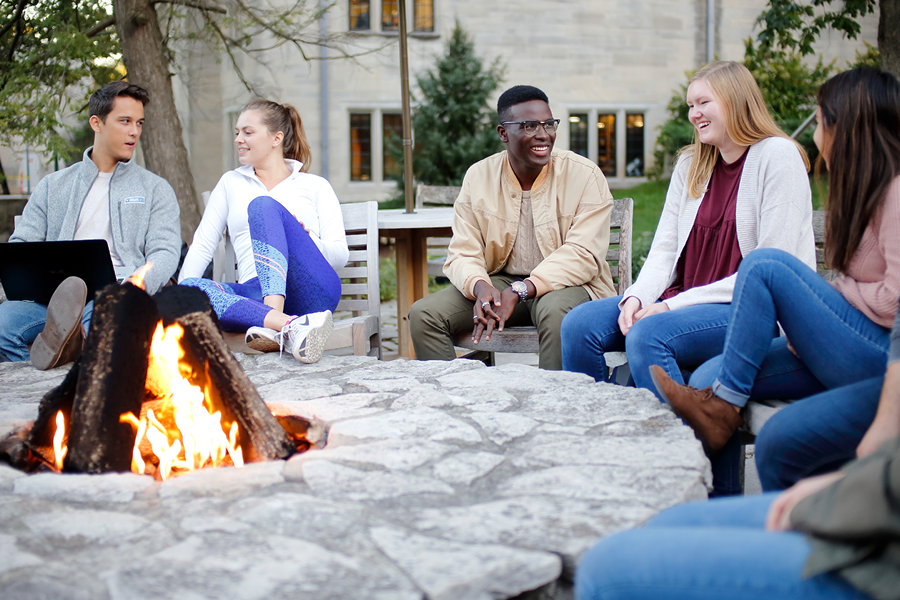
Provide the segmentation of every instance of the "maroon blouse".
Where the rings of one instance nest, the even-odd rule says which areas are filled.
[[[672,285],[661,295],[660,300],[668,299],[684,291],[718,281],[735,273],[742,259],[742,255],[739,247],[735,220],[738,188],[747,151],[735,163],[728,164],[720,156],[710,179],[707,192],[702,201],[692,228],[676,267],[676,278]]]

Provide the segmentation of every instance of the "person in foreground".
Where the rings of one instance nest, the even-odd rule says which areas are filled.
[[[900,600],[900,368],[900,314],[893,325],[887,374],[879,403],[878,416],[858,448],[860,459],[840,471],[803,479],[785,492],[686,504],[660,513],[641,528],[609,536],[585,554],[576,573],[576,596],[579,600],[665,598],[698,599],[855,599]]]
[[[825,248],[826,262],[842,276],[830,284],[807,265],[779,249],[761,249],[750,254],[740,265],[724,349],[713,385],[701,390],[674,381],[661,365],[649,369],[659,391],[697,435],[709,453],[720,449],[742,423],[739,411],[751,397],[756,379],[764,368],[780,373],[779,379],[813,379],[829,390],[882,375],[889,342],[889,328],[897,311],[900,294],[900,84],[893,75],[875,69],[861,68],[839,74],[823,84],[818,93],[818,125],[814,138],[829,172]],[[770,333],[778,322],[787,336],[773,341]],[[782,351],[787,346],[795,355]]]
[[[562,324],[563,368],[591,375],[598,381],[607,380],[606,352],[625,350],[635,385],[655,392],[648,368],[657,363],[672,380],[683,383],[682,369],[691,369],[722,352],[738,265],[755,248],[777,248],[794,256],[805,265],[816,266],[807,153],[776,126],[769,113],[753,75],[737,62],[713,62],[700,69],[690,80],[686,97],[690,120],[695,129],[694,143],[681,151],[670,182],[664,208],[646,261],[635,283],[620,296],[598,300],[579,306],[566,316]]]
[[[143,278],[148,293],[155,293],[174,274],[178,264],[180,244],[180,210],[174,191],[167,181],[136,164],[132,158],[144,125],[144,107],[151,101],[145,89],[123,81],[107,84],[92,94],[89,101],[89,123],[94,133],[94,145],[85,150],[82,161],[47,176],[40,181],[27,202],[10,242],[64,241],[86,239],[104,239],[108,244],[113,265],[119,273],[132,273],[147,263],[154,265]],[[80,355],[92,313],[93,301],[86,302],[87,287],[81,278],[70,277],[60,284],[46,306],[31,302],[7,301],[0,304],[0,361],[31,361],[36,368],[45,370],[74,361]],[[29,355],[28,344],[33,344]]]
[[[312,157],[299,114],[293,106],[258,99],[244,106],[237,122],[235,142],[241,167],[224,174],[214,189],[179,276],[179,284],[201,288],[207,295],[225,331],[246,332],[247,345],[259,351],[287,350],[299,361],[309,363],[319,360],[332,329],[332,313],[340,300],[341,282],[335,270],[345,266],[349,256],[339,202],[328,181],[307,172]],[[214,254],[226,225],[232,239],[238,263],[238,283],[222,283],[200,278]]]
[[[572,152],[553,149],[559,120],[553,118],[546,94],[533,86],[516,86],[504,92],[498,100],[498,134],[507,149],[469,167],[454,207],[453,233],[443,271],[454,285],[415,302],[409,316],[414,349],[418,359],[454,360],[453,334],[472,331],[473,340],[489,339],[495,330],[502,331],[505,325],[532,324],[538,328],[540,368],[558,370],[562,367],[559,330],[564,315],[575,306],[591,299],[611,296],[614,292],[609,266],[605,260],[609,241],[609,226],[613,200],[604,176],[596,164]]]

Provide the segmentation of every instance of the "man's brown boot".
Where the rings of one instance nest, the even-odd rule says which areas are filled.
[[[650,367],[651,378],[660,394],[682,420],[694,430],[696,436],[701,442],[707,455],[710,456],[725,446],[734,433],[744,422],[734,405],[716,396],[710,387],[699,390],[686,385],[681,385],[672,380],[661,367],[654,365]]]
[[[36,338],[30,353],[33,366],[40,370],[47,370],[76,360],[80,354],[84,344],[85,332],[81,320],[86,300],[87,288],[83,280],[77,277],[69,277],[59,285],[52,296],[47,309],[47,319],[44,330]]]

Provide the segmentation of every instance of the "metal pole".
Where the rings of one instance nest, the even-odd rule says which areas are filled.
[[[404,169],[405,199],[405,213],[414,213],[413,186],[412,153],[413,135],[411,121],[409,87],[407,39],[406,8],[406,0],[398,0],[401,71],[402,114]]]
[[[328,49],[324,42],[328,34],[327,12],[328,6],[327,0],[320,0],[319,6],[322,13],[320,20],[320,35],[322,42],[320,49],[320,116],[321,138],[321,176],[326,179],[330,179],[330,139],[329,116],[329,80]]]
[[[812,123],[816,116],[817,111],[813,111],[799,127],[793,132],[791,136],[793,139],[797,139]]]

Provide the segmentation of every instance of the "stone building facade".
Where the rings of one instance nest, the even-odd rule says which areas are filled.
[[[415,75],[433,66],[457,20],[474,39],[477,53],[488,62],[498,58],[508,66],[501,90],[519,83],[533,84],[547,91],[554,116],[563,119],[556,146],[576,150],[598,161],[615,187],[638,182],[652,158],[657,127],[666,119],[665,107],[677,87],[684,82],[686,71],[704,64],[712,56],[741,61],[746,37],[754,35],[754,23],[766,0],[639,0],[406,0],[411,32],[409,39],[410,77],[415,95]],[[382,200],[394,194],[397,165],[391,165],[383,150],[385,136],[400,128],[401,105],[398,38],[396,24],[397,0],[337,0],[319,25],[334,34],[344,34],[346,51],[360,55],[352,59],[338,58],[335,50],[309,49],[313,57],[330,59],[306,61],[287,46],[266,53],[267,68],[244,59],[244,72],[270,99],[292,103],[300,110],[313,152],[312,172],[328,177],[342,201]],[[252,98],[237,77],[227,57],[215,55],[204,45],[181,48],[175,81],[176,97],[198,192],[212,189],[223,172],[238,165],[233,144],[233,127],[240,107]],[[860,40],[848,41],[827,33],[817,48],[826,59],[845,64],[866,41],[876,43],[877,15],[865,19]],[[6,153],[3,164],[18,168],[19,159]]]

